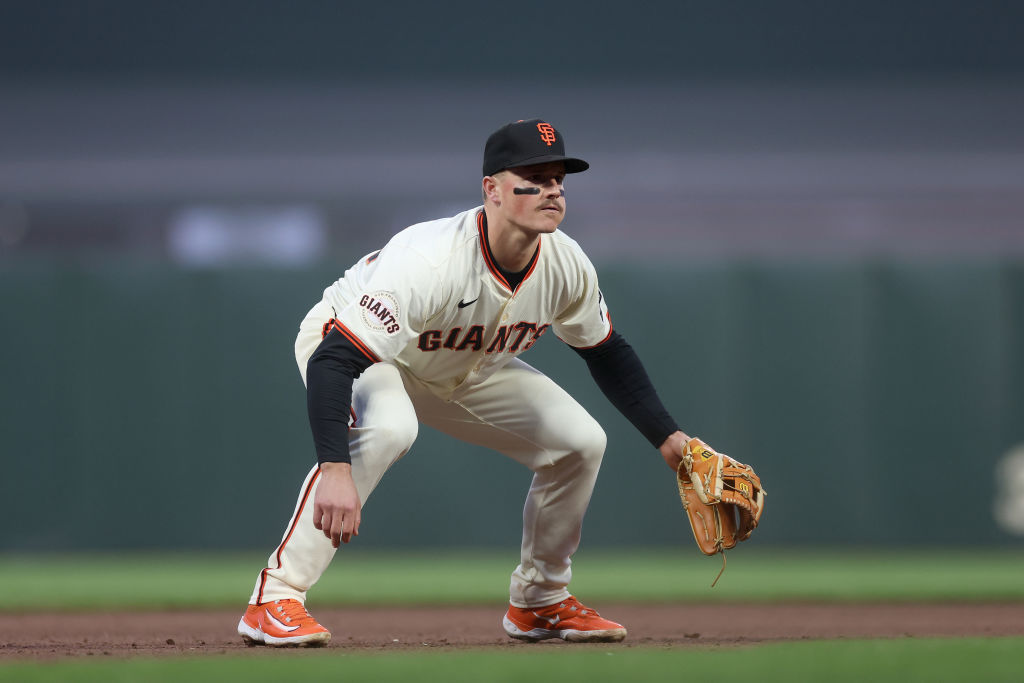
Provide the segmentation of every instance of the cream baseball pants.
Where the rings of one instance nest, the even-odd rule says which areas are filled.
[[[579,545],[583,518],[590,500],[606,444],[604,431],[579,403],[544,374],[515,358],[467,395],[453,402],[439,398],[409,373],[390,363],[374,363],[354,381],[352,406],[356,419],[349,431],[352,474],[363,507],[387,470],[411,449],[421,422],[462,441],[490,448],[521,463],[534,473],[523,510],[523,532],[520,563],[511,576],[510,603],[521,608],[545,606],[567,598],[571,575],[570,558]],[[303,482],[295,509],[280,543],[259,575],[250,604],[288,598],[304,602],[308,591],[327,568],[336,553],[329,538],[313,526],[313,504],[320,471],[315,465]],[[302,322],[296,342],[296,358],[304,383],[307,361],[321,341],[323,325],[331,318],[331,308],[318,303]]]

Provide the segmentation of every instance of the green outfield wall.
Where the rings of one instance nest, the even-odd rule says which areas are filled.
[[[1004,456],[1024,441],[1024,263],[895,263],[834,264],[712,265],[692,267],[602,268],[602,286],[617,326],[642,356],[664,401],[685,429],[758,468],[769,494],[758,544],[1020,544],[1011,522],[997,523],[992,500],[1018,511],[1024,491],[1016,492]],[[6,263],[0,272],[3,314],[0,550],[274,547],[281,534],[303,475],[315,460],[291,344],[300,318],[342,268],[299,270],[181,270],[159,264]],[[495,453],[463,445],[424,427],[413,450],[388,474],[365,508],[360,545],[517,545],[529,473]],[[557,379],[606,426],[610,444],[583,533],[586,545],[693,543],[682,520],[673,477],[655,452],[596,390],[580,359],[550,334],[523,358]]]

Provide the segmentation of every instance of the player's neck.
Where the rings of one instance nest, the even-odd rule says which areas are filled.
[[[518,272],[527,266],[536,252],[541,238],[540,233],[532,232],[521,229],[509,222],[498,219],[494,220],[492,216],[487,216],[487,239],[492,255],[502,269],[511,272]]]

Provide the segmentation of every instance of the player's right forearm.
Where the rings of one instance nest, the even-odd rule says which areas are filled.
[[[339,476],[351,479],[351,463],[337,462],[324,462],[319,464],[323,472],[332,476]]]
[[[307,366],[307,410],[318,462],[322,464],[328,462],[351,463],[348,444],[348,420],[351,403],[353,377],[334,364],[321,359],[315,363],[315,355]]]
[[[344,336],[332,331],[325,338],[307,362],[307,409],[318,461],[321,465],[326,462],[351,463],[348,445],[348,433],[353,381],[371,364]]]

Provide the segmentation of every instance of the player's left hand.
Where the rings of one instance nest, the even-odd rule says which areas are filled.
[[[681,431],[677,431],[671,434],[658,449],[666,463],[674,472],[678,471],[685,445],[685,444],[691,438]]]

